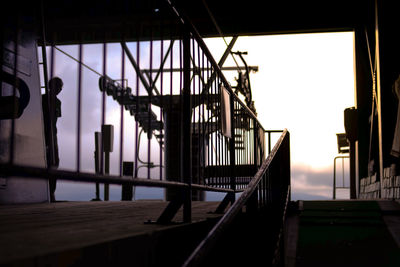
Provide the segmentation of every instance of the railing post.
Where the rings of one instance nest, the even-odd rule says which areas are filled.
[[[230,176],[231,174],[230,181],[230,188],[235,191],[236,190],[235,169],[236,165],[235,152],[236,154],[235,147],[235,116],[234,97],[230,95],[230,110],[231,110],[230,114],[231,118],[230,117],[231,125],[231,132],[232,136],[229,140],[230,162],[230,169],[231,171]],[[234,193],[232,198],[232,200],[231,198],[232,204],[235,200],[235,195]]]
[[[259,145],[258,140],[258,125],[255,118],[253,118],[253,125],[254,139],[253,143],[254,141],[254,165],[256,170],[257,170],[259,165],[258,158],[258,151],[260,143]]]
[[[286,170],[286,175],[288,190],[291,190],[291,168],[290,149],[290,133],[288,132],[285,134],[287,135],[286,138],[285,153],[286,157],[285,158],[286,165],[285,172]],[[291,194],[289,191],[289,201],[291,201]]]
[[[271,131],[268,131],[268,152],[270,155],[271,152],[271,148],[272,150],[271,145]]]
[[[337,199],[336,198],[336,161],[337,157],[335,157],[334,160],[334,165],[333,170],[334,168],[333,175],[333,200]]]
[[[182,139],[181,152],[181,177],[183,178],[183,182],[187,183],[190,187],[188,189],[184,189],[183,196],[183,218],[184,222],[191,222],[191,192],[192,174],[191,143],[192,145],[191,136],[191,90],[191,78],[190,74],[191,70],[191,64],[190,57],[191,59],[190,44],[190,34],[189,30],[185,26],[183,36],[183,91],[182,116],[181,141]]]

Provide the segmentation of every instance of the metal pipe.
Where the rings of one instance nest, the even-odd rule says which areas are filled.
[[[222,67],[221,65],[221,70],[224,71],[231,71],[246,70],[246,68],[241,66],[237,67]],[[161,72],[180,72],[180,69],[178,68],[164,68],[166,69],[162,69]],[[158,73],[160,72],[160,68],[159,70],[155,69],[152,70],[148,69],[142,69],[142,72],[147,73],[153,72],[154,73]],[[257,72],[259,68],[258,66],[248,66],[249,71],[253,71]],[[194,68],[191,68],[191,71],[195,71],[198,69]],[[220,60],[220,62],[219,65],[221,62]]]
[[[81,112],[82,106],[81,108],[82,96],[82,64],[79,63],[78,66],[78,86],[77,84],[78,90],[78,99],[77,106],[78,104],[77,111],[77,145],[76,143],[77,149],[77,156],[76,163],[78,173],[80,170],[80,166],[81,138]],[[79,44],[79,61],[82,62],[83,54],[83,48],[82,44]]]
[[[100,127],[102,127],[102,125],[105,125],[106,113],[106,94],[105,89],[102,93],[102,102],[101,107],[102,105],[101,114],[101,123]],[[105,43],[103,43],[102,56],[103,60],[102,64],[103,62],[103,77],[106,77],[107,71],[107,44]],[[101,140],[100,145],[100,173],[103,174],[104,170],[104,162],[103,143]]]
[[[160,66],[160,92],[162,96],[163,94],[163,72],[161,71],[167,59],[167,56],[172,48],[173,44],[171,43],[169,47],[165,57],[164,56],[164,40],[162,36],[161,40],[161,44],[160,59],[162,62]],[[163,146],[163,141],[162,143],[160,139],[159,146],[159,161],[160,167],[159,172],[160,180],[162,180],[163,176],[163,168],[162,170],[163,162],[163,152],[162,154]],[[161,123],[163,123],[163,108],[160,108],[160,112],[159,114]],[[161,98],[160,101],[160,106],[163,107],[163,98]],[[163,139],[164,132],[163,129],[160,133]]]
[[[125,52],[127,56],[135,70],[137,75],[147,91],[149,95],[152,89],[146,79],[143,75],[141,69],[140,71],[139,62],[139,57],[137,63],[136,60],[135,60],[125,42],[121,42],[121,45]],[[140,45],[140,41],[136,44],[139,46]]]
[[[105,175],[109,175],[110,171],[109,172],[110,162],[110,153],[109,151],[105,151],[105,172],[104,170]],[[105,183],[104,186],[104,200],[107,201],[109,200],[109,183]]]
[[[80,182],[103,183],[120,185],[124,184],[136,186],[171,188],[190,188],[187,183],[168,181],[155,179],[139,178],[133,178],[130,176],[100,175],[93,173],[76,172],[70,171],[51,169],[42,168],[18,165],[0,164],[0,173],[3,175],[10,176],[9,179],[13,179],[14,176],[42,179],[49,179],[49,177],[55,177],[59,180],[76,181]],[[242,192],[243,190],[234,191],[230,189],[219,188],[197,184],[190,185],[193,189],[206,191],[230,193]]]
[[[188,184],[188,188],[184,190],[183,211],[184,222],[191,222],[191,197],[192,169],[191,144],[192,140],[191,131],[191,114],[192,110],[191,99],[191,81],[190,72],[191,41],[190,34],[187,30],[184,33],[182,45],[183,45],[183,97],[182,110],[181,149],[181,177],[184,182]]]
[[[338,157],[335,157],[334,160],[334,168],[333,166],[334,170],[333,183],[333,200],[337,199],[336,198],[336,158]]]
[[[336,199],[336,188],[339,188],[337,187],[336,186],[336,160],[340,158],[342,159],[342,169],[343,167],[343,160],[346,158],[350,158],[350,156],[336,156],[334,159],[334,165],[333,169],[334,167],[333,176],[333,199]],[[343,183],[343,187],[340,188],[350,188],[344,186],[344,181]],[[343,171],[343,175],[344,177],[344,173]]]
[[[155,81],[153,84],[152,79],[152,75],[150,72],[150,87],[148,91],[149,97],[148,110],[147,110],[149,117],[148,115],[147,126],[148,130],[147,135],[148,139],[147,140],[147,162],[150,163],[151,161],[151,139],[153,131],[151,129],[151,118],[150,114],[152,113],[152,107],[151,109],[152,104],[153,88]],[[152,69],[153,63],[153,32],[151,27],[150,39],[149,52],[149,62],[150,70]],[[150,169],[151,171],[150,165],[148,165],[147,172],[147,178],[150,179]]]
[[[119,160],[119,175],[122,176],[122,170],[123,154],[124,134],[124,107],[122,104],[120,107],[120,141]],[[124,85],[125,75],[125,54],[123,48],[121,51],[121,76],[122,86],[125,90],[126,89]]]
[[[138,163],[139,155],[140,151],[137,149],[139,146],[140,145],[138,140],[139,138],[139,127],[138,122],[139,121],[135,120],[135,160],[134,169],[135,167],[134,177],[137,178],[138,176]],[[136,56],[138,64],[139,64],[140,56],[140,47],[139,36],[136,42]],[[137,72],[136,75],[136,96],[139,96],[139,90],[140,78]],[[139,107],[139,97],[137,97],[136,100],[136,106]]]

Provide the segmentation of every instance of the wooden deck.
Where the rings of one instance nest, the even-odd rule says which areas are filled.
[[[129,238],[133,236],[150,235],[155,232],[175,227],[176,224],[168,225],[146,224],[144,222],[156,220],[168,203],[161,201],[135,201],[109,202],[63,202],[53,203],[0,206],[0,264],[17,261],[82,248],[113,241]],[[192,202],[192,214],[193,222],[198,222],[222,216],[208,213],[214,211],[218,204],[217,202]],[[174,221],[182,221],[182,212],[178,212]]]

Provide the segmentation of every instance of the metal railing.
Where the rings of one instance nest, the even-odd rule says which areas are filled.
[[[346,186],[345,183],[345,165],[344,163],[345,159],[349,159],[347,160],[350,161],[350,156],[348,155],[344,155],[346,156],[337,156],[334,158],[333,171],[333,199],[336,199],[336,195],[337,189],[350,189],[350,186]],[[342,176],[341,186],[337,186],[337,160],[340,159],[341,159],[341,178]],[[347,167],[346,170],[347,171],[348,171]]]
[[[131,200],[132,186],[160,187],[166,189],[166,199],[169,203],[156,222],[162,224],[169,223],[183,206],[183,222],[191,222],[192,200],[204,200],[204,191],[221,192],[227,194],[215,212],[223,212],[231,202],[230,208],[184,264],[190,266],[199,264],[217,242],[220,235],[233,222],[245,206],[247,213],[267,213],[271,215],[273,248],[271,260],[279,260],[282,231],[286,208],[290,195],[290,170],[289,133],[285,130],[271,151],[271,135],[280,131],[266,131],[250,108],[235,93],[220,70],[238,37],[234,37],[218,63],[213,58],[204,41],[188,19],[168,2],[164,6],[149,8],[159,20],[136,21],[129,30],[135,32],[136,39],[125,39],[126,25],[121,21],[121,36],[117,43],[108,43],[106,27],[103,43],[89,44],[94,36],[79,32],[70,38],[80,41],[72,46],[65,46],[66,36],[60,42],[55,35],[46,35],[47,17],[52,15],[43,5],[38,9],[32,9],[41,25],[31,28],[22,23],[23,14],[13,17],[9,29],[2,28],[4,37],[11,36],[9,42],[1,42],[1,62],[5,62],[0,78],[2,82],[0,98],[9,105],[0,107],[0,176],[7,181],[34,178],[39,181],[65,180],[105,184],[104,199],[108,199],[108,184],[122,185],[122,200]],[[61,107],[54,106],[58,100],[49,83],[57,76],[63,80],[65,93]],[[24,54],[29,44],[34,50],[39,43],[39,50]],[[115,42],[116,33],[109,33]],[[236,192],[242,193],[235,202]],[[27,87],[31,104],[26,95]],[[169,23],[163,23],[159,15]],[[24,39],[24,47],[19,43]],[[9,91],[6,97],[4,88]]]
[[[42,103],[48,108],[31,114],[39,126],[38,143],[46,143],[45,156],[47,162],[31,164],[18,154],[22,148],[20,125],[28,124],[27,113],[13,114],[18,105],[14,103],[8,118],[2,118],[2,149],[0,174],[8,179],[17,176],[37,178],[80,181],[109,184],[120,184],[128,188],[135,185],[167,188],[167,200],[174,203],[161,222],[168,222],[182,204],[184,208],[184,221],[191,221],[191,200],[204,200],[204,191],[213,191],[234,193],[245,189],[266,157],[264,129],[253,113],[234,92],[221,71],[226,55],[217,64],[201,37],[187,18],[177,12],[168,2],[161,10],[169,20],[168,24],[137,21],[137,40],[126,40],[122,35],[119,43],[86,44],[83,34],[81,38],[82,42],[71,46],[65,46],[57,40],[57,36],[46,36],[46,11],[42,8],[33,10],[40,19],[39,33],[24,28],[25,24],[16,23],[8,30],[16,33],[11,46],[1,46],[2,55],[19,55],[21,37],[28,31],[30,39],[35,40],[34,35],[40,36],[39,61],[34,56],[30,66],[42,80],[42,88],[31,87],[31,100],[37,107]],[[18,99],[21,86],[19,73],[24,65],[19,61],[22,57],[15,56],[9,67],[0,78],[11,87],[11,98]],[[48,83],[56,77],[61,78],[64,84],[64,99],[60,113],[55,115],[54,104],[56,97]],[[115,145],[104,145],[111,142],[113,138],[105,138],[104,125],[114,124]],[[97,132],[103,134],[103,140],[95,144],[93,136]],[[132,172],[125,175],[124,163],[131,163]],[[42,113],[49,116],[48,123],[41,124]],[[9,75],[16,77],[15,81],[4,81]],[[97,154],[96,163],[93,157],[95,150]]]
[[[266,209],[273,210],[278,213],[270,213],[269,220],[276,221],[274,229],[270,229],[275,240],[276,245],[271,259],[271,264],[277,264],[280,260],[282,245],[283,226],[285,218],[286,209],[290,198],[290,156],[289,133],[286,129],[275,146],[256,174],[247,187],[240,196],[201,242],[185,262],[183,266],[201,266],[215,246],[219,241],[219,239],[243,210],[245,208],[248,213],[259,211],[264,213]],[[261,246],[265,243],[261,243],[256,246]],[[240,244],[246,246],[249,244]]]

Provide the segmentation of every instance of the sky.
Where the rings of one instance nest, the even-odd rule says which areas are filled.
[[[335,33],[303,34],[239,37],[232,51],[249,52],[244,56],[248,65],[258,66],[260,71],[250,74],[251,87],[259,120],[266,129],[288,129],[290,133],[291,150],[292,200],[303,199],[327,199],[332,197],[333,160],[337,153],[336,133],[344,132],[343,119],[343,110],[354,105],[353,33],[349,32]],[[60,52],[56,52],[56,67],[55,74],[63,78],[64,90],[59,96],[63,104],[63,115],[58,121],[59,139],[68,140],[60,144],[60,168],[69,169],[76,167],[73,156],[76,152],[76,113],[66,110],[76,110],[76,90],[68,90],[76,87],[77,64]],[[81,157],[92,159],[94,150],[93,133],[100,130],[101,95],[97,85],[98,75],[84,68],[82,87],[92,89],[83,91],[83,130],[82,143],[86,145]],[[57,199],[74,200],[87,200],[94,196],[94,186],[90,184],[79,184],[68,182],[59,182],[56,193]],[[108,46],[107,71],[111,77],[121,77],[121,50],[119,44],[112,44]],[[115,148],[119,147],[120,108],[111,97],[107,97],[107,114],[106,123],[115,124]],[[83,62],[102,74],[102,64],[97,55],[101,55],[102,45],[84,46]],[[205,40],[217,63],[225,50],[226,44],[220,37]],[[152,189],[137,187],[136,198],[163,198],[162,189]],[[124,160],[133,160],[133,139],[124,138]],[[124,127],[126,136],[133,135],[134,119],[124,112]],[[120,200],[120,188],[115,186],[111,188],[111,199]],[[66,46],[61,48],[77,58],[78,51],[76,46]],[[225,72],[228,81],[235,85],[236,72]],[[81,167],[83,171],[92,171],[92,161],[84,161]],[[125,79],[134,73],[133,68],[126,64]],[[111,162],[118,163],[118,153],[112,153]],[[348,198],[348,191],[338,192],[339,197]],[[221,195],[209,193],[209,199],[219,199]],[[224,66],[235,66],[230,56]],[[151,155],[152,161],[157,162],[157,152]],[[153,137],[152,147],[158,147]],[[118,173],[117,169],[112,167],[111,173]],[[135,50],[134,44],[130,44],[131,51]],[[128,85],[132,86],[133,81],[128,79]],[[57,64],[68,61],[72,64]],[[146,168],[141,168],[142,176]],[[274,141],[280,136],[276,134]],[[149,66],[141,65],[143,69]],[[231,38],[226,38],[227,43]]]
[[[337,153],[337,144],[336,133],[344,133],[343,113],[344,109],[355,105],[354,96],[353,32],[341,32],[339,33],[325,33],[259,36],[253,37],[239,37],[232,51],[247,51],[248,55],[244,56],[248,65],[259,66],[259,71],[250,75],[251,85],[259,119],[265,129],[288,129],[291,135],[292,193],[292,199],[311,198],[332,198],[333,168],[333,160]],[[214,55],[223,53],[225,44],[220,38],[206,42],[209,46],[214,47]],[[338,193],[342,197],[348,197],[348,190]],[[233,66],[234,61],[226,62],[225,66]],[[341,175],[341,161],[338,161],[338,170]],[[349,175],[346,167],[345,175]],[[349,166],[346,161],[344,167]],[[348,185],[348,177],[345,185]]]

